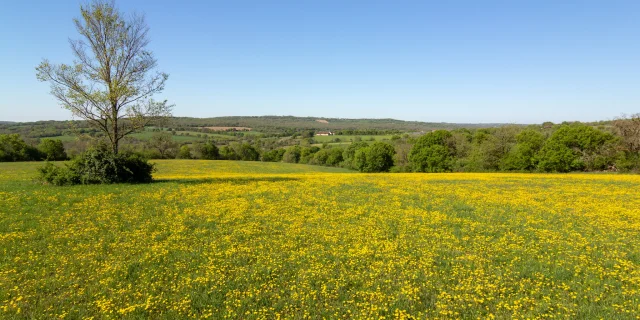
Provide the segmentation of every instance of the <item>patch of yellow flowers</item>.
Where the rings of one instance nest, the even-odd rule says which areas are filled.
[[[49,187],[0,176],[0,318],[209,318],[214,319],[345,318],[408,319],[417,318],[530,319],[569,318],[640,319],[640,176],[622,175],[468,174],[368,174],[313,172],[314,167],[215,161],[160,161],[157,182],[149,185]]]

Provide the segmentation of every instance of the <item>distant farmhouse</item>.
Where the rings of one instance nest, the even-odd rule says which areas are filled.
[[[329,136],[334,135],[334,133],[330,131],[320,131],[315,133],[316,136]]]

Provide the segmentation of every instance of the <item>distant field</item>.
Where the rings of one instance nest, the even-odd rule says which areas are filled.
[[[63,136],[59,136],[43,138],[44,139],[57,139],[63,141],[63,142],[74,141],[79,137],[75,135],[65,135]]]
[[[337,137],[342,142],[350,142],[355,141],[356,137],[360,137],[364,141],[372,140],[371,138],[375,139],[376,141],[389,140],[391,139],[392,135],[335,135],[330,136],[314,136],[313,139],[319,143],[326,142],[334,141]]]
[[[247,127],[233,127],[216,126],[212,127],[202,127],[210,130],[219,131],[228,131],[234,129],[238,131],[251,131],[251,128]]]
[[[339,143],[332,142],[334,143],[326,143],[330,146],[341,147],[345,147],[351,144],[353,142],[337,142]],[[316,146],[319,147],[323,146],[323,143],[314,143],[316,144],[312,144],[312,146]]]
[[[158,160],[157,182],[145,185],[119,185],[52,187],[31,182],[39,163],[0,163],[0,318],[48,319],[52,318],[275,319],[279,318],[472,319],[558,318],[567,319],[638,319],[640,308],[640,176],[569,174],[360,174],[334,168],[278,163],[227,161]]]

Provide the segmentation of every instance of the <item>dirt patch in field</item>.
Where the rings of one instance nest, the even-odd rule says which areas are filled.
[[[232,130],[239,131],[251,131],[252,129],[248,127],[204,127],[204,128],[215,131],[234,131]]]
[[[320,123],[324,123],[327,124],[330,123],[326,120],[320,119],[315,120]]]

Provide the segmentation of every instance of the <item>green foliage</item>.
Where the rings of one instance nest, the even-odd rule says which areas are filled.
[[[262,154],[262,161],[267,162],[281,162],[283,158],[283,156],[286,151],[285,149],[281,148],[277,149],[271,150]]]
[[[355,155],[358,150],[369,146],[368,143],[364,142],[355,142],[351,144],[344,150],[343,155],[343,163],[346,168],[356,169],[354,162]]]
[[[216,160],[220,158],[219,150],[216,145],[212,142],[211,141],[207,141],[207,142],[198,145],[198,150],[200,154],[201,159],[210,160]]]
[[[260,157],[260,153],[259,152],[255,147],[248,143],[243,143],[241,144],[234,144],[234,150],[235,150],[238,157],[238,160],[247,161],[259,161]]]
[[[188,145],[185,145],[181,146],[177,154],[176,158],[179,159],[192,159],[191,151]]]
[[[367,147],[359,149],[356,151],[353,162],[356,168],[361,172],[388,172],[391,167],[393,167],[393,159],[395,152],[395,150],[392,145],[382,142],[376,142]]]
[[[220,158],[224,160],[239,160],[239,157],[236,152],[235,149],[230,146],[224,146],[219,149]]]
[[[539,158],[539,169],[543,171],[552,172],[565,172],[583,170],[605,169],[609,164],[613,164],[614,160],[609,157],[604,157],[597,155],[605,149],[615,138],[610,134],[580,123],[573,124],[565,124],[555,131],[545,143],[540,151]]]
[[[288,163],[297,163],[300,161],[301,155],[301,148],[298,146],[294,146],[286,149],[285,153],[283,155],[282,161]]]
[[[38,146],[38,149],[45,160],[56,161],[64,160],[68,159],[64,146],[61,140],[55,139],[43,139]]]
[[[452,134],[448,131],[440,130],[425,134],[419,138],[416,143],[412,148],[409,154],[409,161],[414,171],[419,172],[447,172],[452,171],[454,159],[455,149],[451,142]]]
[[[522,131],[516,135],[516,139],[517,143],[514,148],[510,151],[501,164],[501,169],[508,171],[532,171],[536,169],[538,162],[537,155],[545,143],[545,137],[541,132],[531,129],[527,129]]]
[[[26,144],[24,140],[21,139],[19,134],[2,134],[0,137],[0,162],[29,161],[36,161],[41,159],[40,152],[35,148]]]
[[[343,148],[335,147],[334,148],[328,149],[328,156],[326,159],[324,164],[330,166],[336,166],[340,165],[343,161]]]
[[[621,154],[615,163],[614,168],[622,172],[640,172],[640,154],[638,153],[625,152]]]
[[[147,147],[157,150],[161,158],[174,158],[177,156],[178,148],[178,144],[174,140],[174,136],[168,132],[160,131],[153,134],[147,142]]]
[[[299,163],[305,164],[313,162],[311,160],[313,159],[315,154],[319,151],[320,151],[320,148],[316,146],[311,146],[313,147],[301,147],[301,149]]]
[[[148,161],[137,154],[125,152],[121,152],[117,154],[113,153],[108,147],[102,145],[92,149],[73,159],[71,163],[67,164],[63,167],[59,167],[48,162],[42,167],[38,169],[39,173],[39,180],[45,183],[56,185],[97,184],[126,183],[147,183],[152,181],[152,174],[154,171],[154,165],[147,162]]]
[[[329,155],[328,153],[328,149],[323,149],[312,155],[314,156],[313,157],[309,163],[311,164],[320,165],[325,165],[327,161]]]

